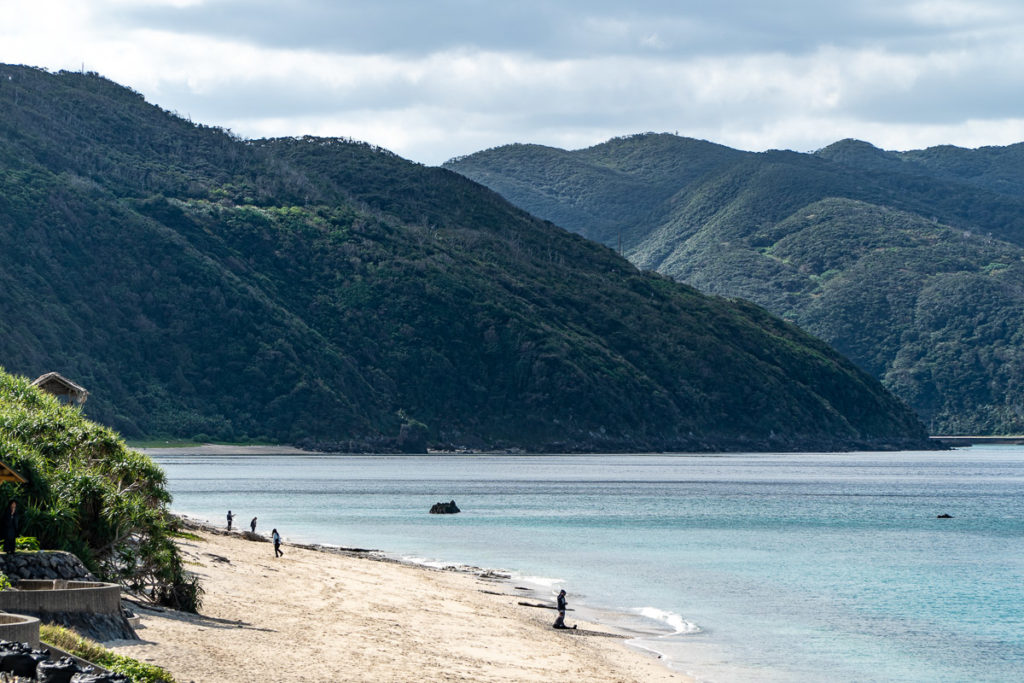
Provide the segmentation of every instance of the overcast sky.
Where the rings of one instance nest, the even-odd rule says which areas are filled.
[[[1024,4],[1018,0],[781,0],[505,0],[0,0],[0,62],[96,72],[140,92],[151,102],[199,122],[226,127],[245,137],[301,135],[347,136],[381,145],[415,161],[436,165],[453,156],[512,142],[531,142],[570,148],[589,146],[613,136],[649,131],[673,132],[750,150],[781,148],[809,151],[849,136],[899,151],[946,143],[969,147],[1024,142]]]

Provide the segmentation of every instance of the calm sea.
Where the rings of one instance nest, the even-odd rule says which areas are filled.
[[[208,456],[151,454],[166,471],[175,510],[223,524],[229,507],[243,529],[255,515],[262,533],[275,526],[287,540],[377,549],[423,562],[459,563],[512,571],[518,586],[527,582],[548,596],[562,586],[583,616],[619,625],[637,635],[636,644],[662,653],[674,667],[710,681],[1024,681],[1024,448],[991,446],[936,453],[509,456]],[[454,499],[464,512],[458,515],[427,515],[431,503]]]

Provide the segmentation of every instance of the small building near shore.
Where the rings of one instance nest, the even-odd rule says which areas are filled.
[[[62,402],[81,406],[87,399],[89,391],[56,372],[49,372],[35,379],[31,384],[48,393],[57,397]]]
[[[4,482],[21,483],[26,483],[26,480],[19,474],[10,467],[7,463],[0,461],[0,483]]]

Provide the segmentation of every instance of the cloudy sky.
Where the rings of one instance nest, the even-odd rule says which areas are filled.
[[[532,142],[574,149],[633,132],[668,131],[750,150],[781,148],[809,151],[851,136],[891,150],[950,143],[970,147],[1024,141],[1024,7],[1020,0],[713,0],[363,0],[0,0],[0,61],[48,68],[95,71],[142,93],[151,102],[199,122],[226,127],[245,137],[313,134],[351,137],[381,145],[416,161],[435,165],[453,156],[512,142]]]

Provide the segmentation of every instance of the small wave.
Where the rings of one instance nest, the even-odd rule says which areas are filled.
[[[505,570],[497,569],[486,569],[477,566],[447,561],[436,560],[410,555],[396,556],[399,562],[430,568],[478,575],[485,578],[506,580],[511,578],[511,574]]]
[[[681,615],[671,612],[652,607],[644,607],[637,610],[640,615],[666,624],[675,631],[671,635],[700,633],[700,627],[693,623],[685,620]]]
[[[453,569],[463,571],[471,569],[468,565],[429,559],[415,556],[401,556],[400,560],[407,563],[417,565],[438,569]]]
[[[531,584],[539,588],[552,588],[560,584],[564,583],[564,579],[518,574],[513,574],[513,577],[516,581]]]

